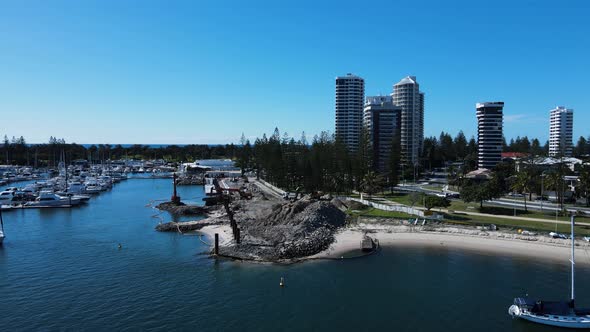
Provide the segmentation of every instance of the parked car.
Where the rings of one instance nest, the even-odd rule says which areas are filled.
[[[566,239],[570,238],[567,235],[559,233],[554,232],[550,232],[549,235],[553,238]]]

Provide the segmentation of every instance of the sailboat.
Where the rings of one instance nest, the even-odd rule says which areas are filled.
[[[3,222],[1,208],[0,211],[0,244],[1,246],[5,237],[4,232]]]
[[[546,325],[570,328],[590,328],[590,309],[579,309],[575,307],[574,277],[575,267],[574,253],[575,249],[574,229],[575,217],[573,214],[571,217],[571,263],[571,299],[568,301],[546,301],[525,297],[515,298],[513,304],[509,307],[508,312],[513,318],[521,318],[533,322]]]

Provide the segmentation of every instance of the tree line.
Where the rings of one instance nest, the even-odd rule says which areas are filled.
[[[90,145],[90,146],[73,143],[68,143],[62,138],[50,137],[48,143],[40,144],[28,144],[23,136],[10,139],[5,135],[0,148],[0,163],[11,165],[42,167],[54,167],[63,160],[69,163],[75,160],[87,160],[92,163],[100,163],[108,160],[131,159],[147,160],[156,159],[163,159],[170,162],[181,162],[186,161],[191,162],[197,159],[228,158],[233,159],[237,156],[239,147],[233,144],[211,146],[207,145],[170,145],[157,147],[139,144],[128,146],[104,144]]]
[[[490,179],[485,181],[460,177],[455,177],[449,182],[459,187],[461,198],[466,202],[479,202],[481,209],[484,201],[499,198],[509,192],[523,194],[525,213],[527,209],[527,201],[533,200],[533,194],[544,200],[548,200],[547,191],[555,192],[555,200],[562,209],[567,202],[574,203],[576,198],[585,198],[586,206],[590,206],[590,165],[580,165],[574,172],[563,163],[558,163],[554,168],[545,169],[534,163],[534,158],[525,159],[517,172],[514,161],[503,161],[494,168]],[[568,185],[564,177],[577,174],[579,176],[573,197],[566,197],[565,193],[569,190]]]

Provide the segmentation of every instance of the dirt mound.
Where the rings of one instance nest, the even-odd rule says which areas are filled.
[[[334,240],[334,234],[338,228],[344,226],[346,215],[333,202],[305,199],[290,203],[274,204],[267,214],[240,222],[239,226],[243,235],[242,244],[224,248],[221,253],[236,257],[274,261],[279,260],[295,259],[315,254],[328,248]]]
[[[193,205],[187,205],[183,203],[177,204],[170,202],[163,202],[155,207],[160,210],[167,211],[174,215],[187,215],[185,216],[194,215],[205,215],[209,210],[205,207]]]

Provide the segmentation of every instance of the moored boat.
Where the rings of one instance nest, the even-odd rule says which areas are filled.
[[[528,297],[521,297],[515,298],[513,304],[509,307],[508,312],[513,318],[521,318],[533,322],[546,325],[569,328],[590,328],[590,309],[580,309],[575,307],[575,294],[574,290],[575,274],[575,240],[574,233],[575,217],[573,214],[571,217],[571,279],[571,298],[567,301],[548,301],[540,300]]]
[[[51,192],[41,192],[39,196],[33,201],[25,203],[23,207],[69,207],[81,204],[79,199],[75,199],[71,197],[63,197]]]
[[[0,244],[1,246],[5,237],[3,222],[2,213],[0,208]]]

